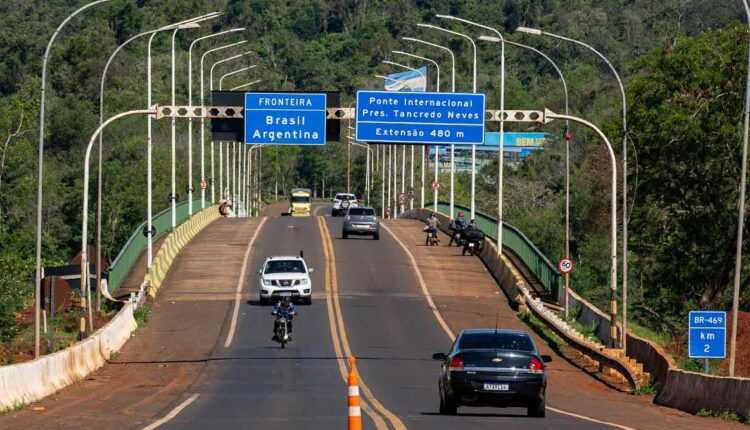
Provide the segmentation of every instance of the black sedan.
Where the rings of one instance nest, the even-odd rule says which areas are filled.
[[[448,354],[440,353],[433,354],[433,359],[443,361],[442,369],[439,380],[440,402],[440,414],[455,415],[459,406],[526,407],[528,416],[537,417],[545,417],[545,395],[547,380],[544,363],[552,360],[548,355],[540,356],[530,335],[523,331],[496,329],[467,329],[460,332]]]

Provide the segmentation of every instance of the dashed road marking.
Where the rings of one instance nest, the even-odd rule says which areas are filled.
[[[153,430],[173,419],[184,409],[199,397],[200,393],[195,393],[171,411],[164,417],[143,428],[142,430]]]

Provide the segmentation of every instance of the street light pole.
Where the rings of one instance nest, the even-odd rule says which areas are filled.
[[[569,219],[570,207],[569,203],[570,177],[569,146],[570,144],[569,121],[565,121],[565,162],[566,166],[565,183],[565,242],[564,246],[566,258],[570,258],[570,228]],[[539,55],[548,61],[556,71],[562,83],[564,94],[564,104],[565,114],[569,115],[569,96],[566,82],[563,73],[556,63],[548,56],[539,50],[530,46],[496,37],[480,36],[480,40],[495,43],[508,44],[532,51]],[[569,316],[569,273],[564,273],[565,283],[564,313],[566,318]],[[502,202],[501,197],[498,201]]]
[[[440,49],[449,53],[451,57],[451,92],[455,92],[455,55],[453,51],[447,47],[430,42],[415,38],[407,37],[403,37],[402,40],[419,43],[428,46]],[[453,217],[454,207],[455,183],[455,144],[451,144],[450,157],[450,216]],[[423,151],[422,158],[424,163],[425,158]],[[437,91],[440,92],[439,82]],[[427,157],[429,160],[429,151]],[[423,184],[424,182],[424,174],[423,176]],[[437,197],[435,197],[435,201],[437,201]],[[424,203],[423,201],[422,207],[424,207]],[[435,193],[437,196],[437,189]],[[436,147],[436,153],[437,151],[437,145]],[[424,196],[422,198],[424,201]]]
[[[471,43],[473,51],[473,79],[472,92],[477,93],[477,51],[476,44],[473,38],[465,34],[429,24],[418,23],[418,27],[428,28],[438,30],[449,34],[467,39]],[[475,203],[476,181],[476,145],[472,143],[472,162],[470,208],[471,215],[471,219],[475,219]],[[443,15],[435,15],[439,17],[448,17]],[[502,69],[504,72],[504,61],[503,63]],[[450,169],[454,169],[452,165]],[[451,212],[451,217],[454,217]],[[501,99],[502,97],[502,90],[501,92]],[[501,140],[502,138],[502,131],[501,133]],[[502,247],[500,246],[500,253]]]
[[[733,289],[732,318],[732,326],[730,344],[729,377],[733,377],[735,372],[737,327],[738,327],[739,298],[742,255],[743,232],[745,215],[745,203],[746,185],[748,142],[748,130],[750,127],[750,67],[748,67],[746,81],[745,102],[743,116],[743,145],[741,166],[740,193],[738,207],[738,221]],[[743,0],[743,5],[745,10],[748,23],[750,23],[750,8],[748,5],[747,0]],[[748,66],[750,66],[750,48],[749,46],[748,59]]]
[[[231,88],[230,91],[236,91],[245,88],[250,87],[263,81],[260,79],[258,79],[253,81]]]
[[[204,87],[205,81],[204,69],[205,59],[209,54],[247,43],[247,40],[241,41],[221,46],[208,50],[201,56],[200,65],[200,100],[201,104],[205,104],[205,98]],[[200,127],[201,151],[201,171],[202,181],[205,181],[204,156],[203,158],[205,143],[205,118],[201,116]],[[216,203],[215,196],[214,154],[214,142],[212,139],[211,144],[211,179],[210,183],[211,189],[211,197],[212,203]],[[211,81],[210,87],[213,91],[213,84]]]
[[[58,35],[69,21],[78,14],[89,8],[102,3],[108,2],[113,0],[98,0],[87,4],[76,10],[62,21],[50,38],[46,47],[42,63],[42,70],[40,98],[38,161],[37,206],[36,247],[35,288],[35,357],[39,357],[40,351],[40,331],[41,297],[40,292],[42,276],[41,259],[42,235],[42,214],[43,192],[43,166],[44,146],[45,124],[45,113],[47,68],[48,62],[53,44]]]
[[[176,185],[176,118],[172,116],[171,121],[171,194],[170,198],[171,202],[171,218],[173,232],[176,228],[176,204],[177,200]],[[176,56],[175,49],[177,32],[182,28],[196,28],[200,26],[197,22],[193,22],[184,26],[175,28],[172,33],[171,48],[171,104],[176,106]],[[189,211],[192,212],[192,201],[188,200]],[[192,189],[192,183],[188,186]],[[188,194],[192,195],[191,190]]]
[[[121,118],[132,115],[152,115],[156,114],[156,108],[149,109],[133,110],[118,114],[110,118],[99,126],[91,137],[85,152],[84,165],[83,200],[82,225],[81,252],[81,262],[80,266],[81,272],[81,289],[82,295],[86,294],[88,299],[90,299],[90,293],[91,289],[88,262],[88,222],[89,182],[90,160],[92,148],[96,141],[99,133],[107,126],[113,122]],[[89,312],[89,331],[93,329],[92,313],[90,301],[87,299]],[[81,325],[82,331],[85,331],[85,317],[81,316]]]
[[[617,276],[617,222],[616,218],[617,214],[617,167],[615,154],[611,144],[602,131],[593,124],[583,119],[574,116],[557,114],[547,111],[544,114],[545,119],[561,119],[576,122],[592,129],[605,143],[609,152],[612,172],[611,187],[611,255],[610,284],[610,347],[617,348],[617,343],[618,335],[616,318],[617,314],[616,298]]]
[[[97,206],[96,229],[96,246],[97,254],[96,258],[97,286],[96,307],[98,312],[100,310],[101,282],[102,265],[101,261],[102,203],[103,194],[102,189],[103,149],[103,132],[99,134],[98,155],[97,186]],[[104,102],[106,78],[110,65],[119,52],[132,42],[139,38],[159,31],[158,29],[139,33],[131,37],[121,44],[115,50],[110,56],[104,68],[100,82],[99,119],[99,126],[104,122]]]
[[[213,38],[227,34],[236,32],[245,31],[244,27],[228,30],[197,38],[191,44],[188,50],[188,89],[189,105],[193,106],[193,96],[192,85],[193,79],[192,64],[192,53],[193,49],[198,42]],[[188,118],[188,137],[189,159],[189,192],[188,197],[191,202],[189,209],[189,215],[192,216],[192,199],[193,177],[192,145],[193,141],[193,117]],[[201,209],[205,209],[205,164],[204,159],[205,157],[203,141],[201,139]],[[203,88],[202,67],[201,70],[201,104],[203,104]]]
[[[591,46],[583,42],[573,39],[537,29],[525,27],[518,27],[516,31],[528,34],[546,36],[570,42],[586,48],[595,54],[606,63],[617,81],[620,91],[622,106],[623,136],[623,197],[623,214],[622,231],[623,237],[622,250],[623,254],[622,293],[622,315],[623,335],[621,341],[621,348],[626,351],[627,334],[627,302],[628,286],[627,282],[628,276],[628,237],[627,194],[627,142],[628,138],[627,119],[627,102],[624,87],[621,79],[617,71],[608,59],[601,53]]]
[[[223,91],[223,80],[228,77],[237,74],[250,70],[257,67],[257,65],[253,65],[246,67],[230,72],[227,73],[221,76],[219,82],[219,91]]]

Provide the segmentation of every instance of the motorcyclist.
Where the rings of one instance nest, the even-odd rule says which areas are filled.
[[[271,314],[277,317],[276,318],[274,323],[273,336],[272,340],[278,341],[276,334],[279,327],[279,317],[283,317],[287,319],[288,329],[288,340],[291,341],[292,335],[292,320],[294,315],[296,315],[296,310],[290,297],[283,297],[279,303],[275,307]]]
[[[462,254],[463,256],[469,249],[470,243],[474,243],[477,247],[477,251],[481,249],[482,243],[484,239],[484,233],[478,228],[474,219],[472,219],[463,231],[464,243]]]
[[[437,217],[435,212],[431,212],[430,216],[426,222],[425,230],[428,234],[426,238],[426,245],[429,245],[429,240],[430,234],[434,234],[439,243],[439,240],[437,235],[437,231],[440,227],[440,223]]]
[[[460,236],[462,231],[465,227],[465,221],[463,212],[459,212],[454,220],[452,220],[450,225],[451,231],[451,236],[449,246],[451,246],[455,240],[457,245],[460,244]],[[458,234],[458,237],[455,236]]]

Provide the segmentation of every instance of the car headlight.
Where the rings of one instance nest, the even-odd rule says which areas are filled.
[[[300,280],[299,281],[299,285],[306,285],[310,282],[309,281],[308,279],[302,279]]]
[[[274,281],[263,279],[262,282],[263,285],[266,286],[270,286],[274,285],[271,283]]]

